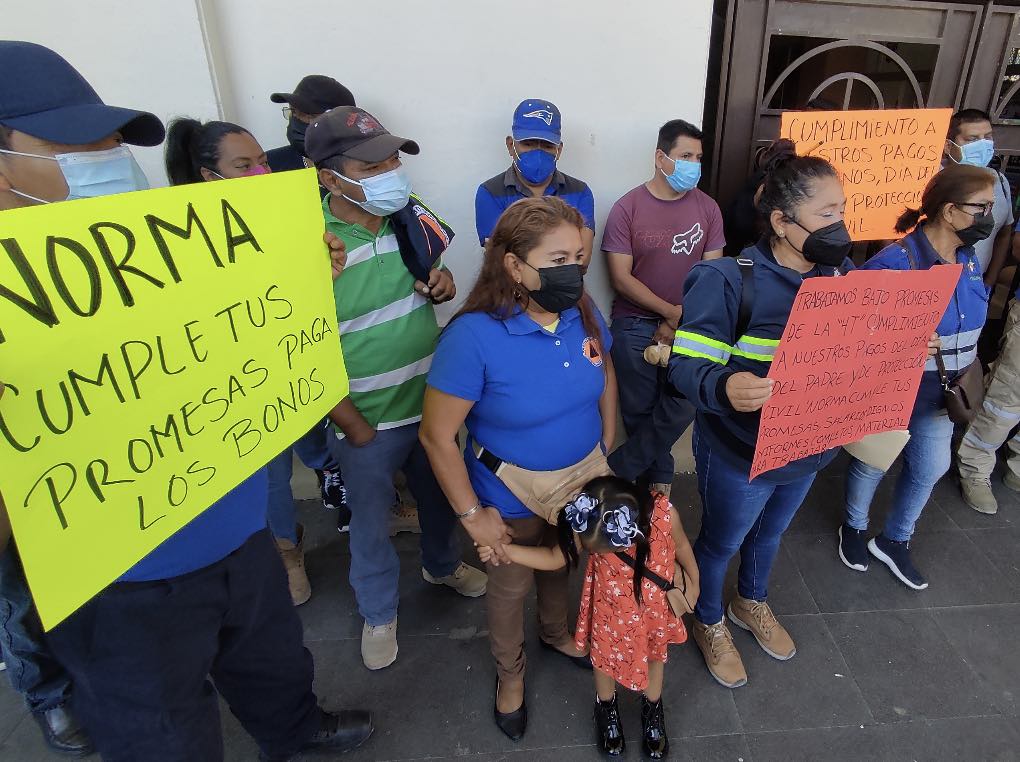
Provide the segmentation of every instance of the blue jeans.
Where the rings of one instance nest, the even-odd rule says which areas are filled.
[[[892,508],[887,517],[883,533],[888,539],[899,542],[908,541],[936,483],[948,471],[951,460],[951,443],[954,426],[945,412],[928,410],[915,413],[909,423],[910,438],[903,451],[902,469],[895,486]],[[868,529],[870,504],[885,472],[851,457],[846,480],[846,522],[853,529],[864,530]]]
[[[14,689],[23,695],[30,711],[40,713],[61,706],[68,700],[71,690],[70,679],[67,673],[51,654],[43,635],[43,631],[15,548],[12,542],[0,556],[0,654],[7,667],[7,674]]]
[[[307,468],[314,470],[331,470],[338,467],[329,450],[329,439],[331,435],[325,422],[321,422],[268,463],[267,467],[269,480],[268,496],[268,523],[274,537],[297,543],[297,530],[296,511],[291,484],[293,472],[293,456],[295,452]]]
[[[379,431],[371,442],[361,447],[352,446],[347,439],[331,438],[330,447],[343,472],[352,516],[350,524],[350,582],[355,592],[360,613],[371,627],[391,623],[397,614],[400,561],[389,535],[389,523],[394,492],[393,480],[397,470],[403,470],[410,490],[417,502],[421,534],[422,565],[434,578],[452,574],[460,564],[461,552],[455,530],[456,518],[451,507],[434,476],[424,450],[418,440],[419,425],[415,423],[397,428]]]
[[[643,352],[652,342],[659,320],[626,317],[614,319],[611,329],[613,341],[611,353],[617,377],[621,412],[628,440],[610,455],[609,462],[614,473],[633,482],[645,473],[651,482],[671,484],[674,477],[674,460],[670,450],[694,419],[695,409],[684,397],[668,393],[669,386],[665,368],[651,365],[644,360]]]
[[[702,527],[693,549],[700,572],[700,595],[693,614],[702,624],[715,624],[723,619],[723,588],[728,564],[736,552],[740,552],[738,592],[741,597],[761,601],[767,599],[767,584],[781,538],[803,501],[815,478],[814,473],[786,485],[771,484],[758,479],[749,483],[747,471],[734,467],[711,449],[706,441],[700,437],[696,426],[694,434],[694,447],[699,488],[703,506]]]

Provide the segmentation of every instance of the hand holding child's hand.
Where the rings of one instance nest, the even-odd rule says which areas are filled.
[[[483,563],[490,563],[495,556],[495,550],[490,546],[481,545],[477,547],[477,549],[480,559]]]

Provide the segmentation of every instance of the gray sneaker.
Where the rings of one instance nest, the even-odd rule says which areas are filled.
[[[982,477],[961,477],[960,485],[963,498],[967,505],[976,511],[983,514],[995,514],[998,509],[997,501],[991,489],[990,480]]]
[[[378,670],[388,667],[396,660],[398,649],[396,634],[397,630],[397,618],[390,623],[379,626],[371,626],[366,622],[363,628],[361,647],[364,665],[370,670]]]
[[[1007,469],[1003,476],[1002,480],[1004,485],[1011,490],[1020,492],[1020,478],[1011,471]]]

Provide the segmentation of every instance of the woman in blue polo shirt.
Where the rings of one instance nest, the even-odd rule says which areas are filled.
[[[517,201],[503,213],[488,241],[480,276],[465,305],[441,336],[430,371],[420,435],[436,475],[453,508],[476,543],[497,547],[512,533],[514,544],[556,546],[556,528],[529,511],[474,453],[481,447],[506,462],[534,471],[552,471],[578,464],[601,443],[604,449],[613,444],[617,414],[615,378],[609,357],[610,335],[600,314],[584,291],[580,268],[584,253],[581,214],[557,197],[539,197]],[[500,729],[515,742],[523,736],[526,724],[524,696],[524,603],[534,579],[537,590],[542,645],[591,668],[585,656],[576,651],[568,627],[567,569],[538,573],[516,564],[489,564],[487,602],[490,642],[498,673],[495,718]],[[457,432],[465,423],[469,434],[463,457],[457,446]]]
[[[977,340],[986,319],[988,295],[972,245],[988,236],[993,228],[992,212],[995,176],[983,168],[952,164],[935,175],[923,192],[920,210],[907,209],[897,222],[897,232],[912,230],[902,241],[886,247],[862,267],[866,269],[926,269],[943,264],[963,264],[963,269],[954,294],[937,328],[946,371],[950,381],[976,360]],[[935,358],[930,358],[924,368],[909,426],[910,437],[903,451],[903,466],[895,487],[892,507],[881,534],[866,541],[870,506],[884,472],[852,457],[847,473],[845,523],[839,528],[839,557],[849,568],[862,572],[868,569],[868,553],[885,564],[902,583],[919,591],[929,584],[911,561],[909,543],[916,523],[936,483],[950,466],[953,425],[947,414]]]

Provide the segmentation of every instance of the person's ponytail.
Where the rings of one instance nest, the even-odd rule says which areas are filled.
[[[921,220],[922,214],[921,209],[914,209],[907,207],[897,219],[894,228],[896,232],[902,234],[914,229]]]
[[[201,129],[201,124],[198,120],[190,118],[178,118],[171,123],[167,130],[165,146],[165,166],[170,185],[174,186],[203,181],[200,171],[193,161],[192,156],[192,148],[196,135]]]

